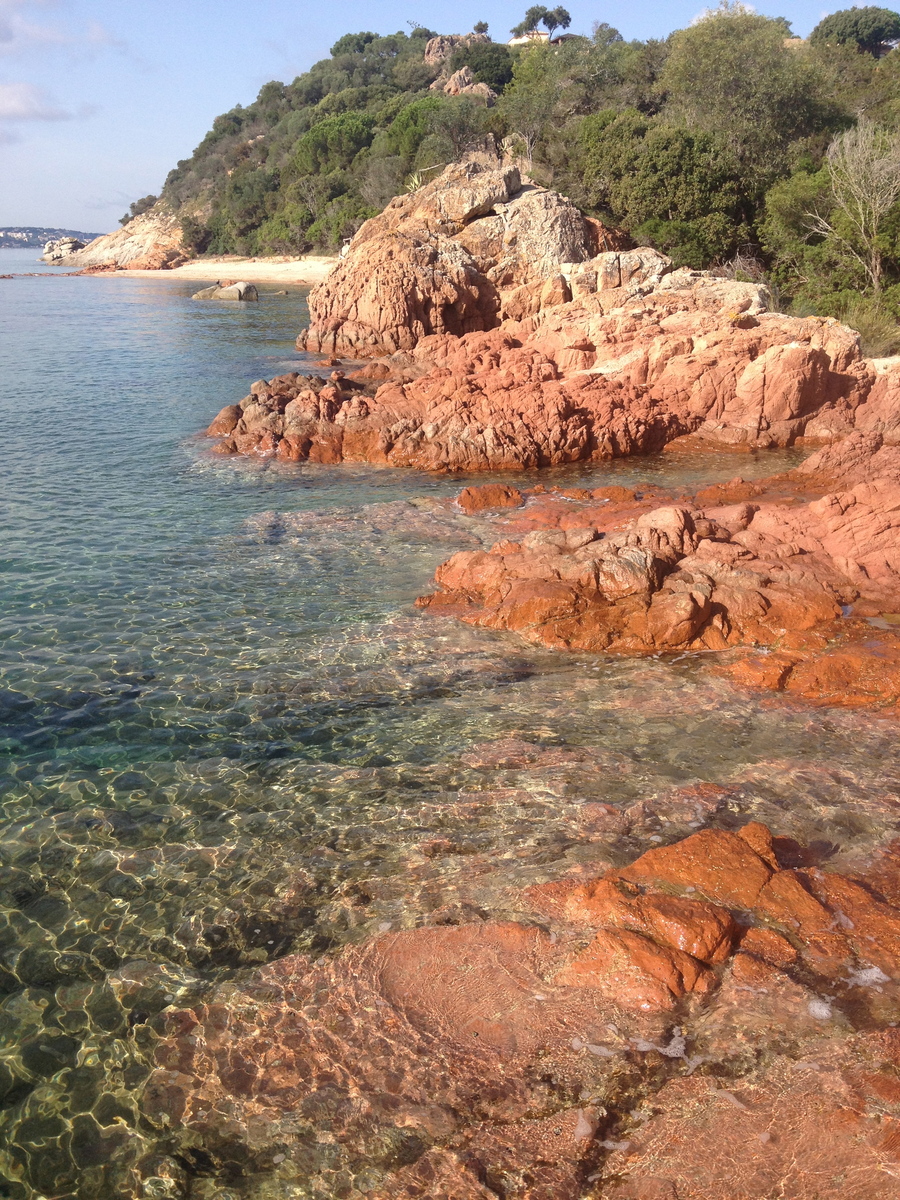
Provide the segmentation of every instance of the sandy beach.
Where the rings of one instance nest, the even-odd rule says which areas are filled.
[[[234,255],[193,260],[171,270],[120,270],[114,274],[129,277],[143,277],[174,280],[186,279],[212,283],[219,279],[299,285],[312,285],[321,281],[338,260],[336,256],[313,256],[291,259],[281,257],[265,258],[242,258]]]

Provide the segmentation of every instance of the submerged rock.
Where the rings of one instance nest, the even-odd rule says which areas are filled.
[[[357,1190],[380,1197],[487,1197],[498,1194],[532,1200],[576,1200],[590,1181],[621,1200],[689,1194],[704,1200],[766,1200],[787,1179],[791,1195],[830,1200],[891,1196],[900,1165],[900,1141],[891,1132],[900,1114],[900,1042],[887,1021],[898,998],[900,967],[900,880],[891,854],[861,880],[820,869],[786,866],[801,848],[753,822],[734,832],[714,828],[646,854],[590,883],[566,878],[530,888],[523,900],[546,924],[489,920],[392,932],[318,963],[296,955],[268,965],[241,982],[221,984],[205,1003],[157,1017],[157,1069],[147,1084],[142,1111],[169,1138],[176,1158],[201,1158],[210,1176],[275,1174],[286,1183],[300,1179],[313,1197]],[[869,1190],[847,1191],[846,1163]],[[758,1037],[761,1029],[780,1030],[774,1050]]]

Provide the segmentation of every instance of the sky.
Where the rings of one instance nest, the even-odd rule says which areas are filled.
[[[381,34],[405,30],[412,21],[443,33],[467,32],[479,20],[487,21],[494,40],[507,40],[510,27],[520,21],[531,0],[456,0],[452,6],[428,0],[345,0],[331,5],[298,0],[99,0],[0,0],[0,226],[49,226],[97,232],[114,228],[132,200],[160,190],[168,171],[198,145],[216,115],[253,100],[264,82],[275,78],[287,83],[328,53],[330,46],[346,32],[370,29]],[[581,2],[568,0],[573,33],[589,33],[595,20],[618,27],[625,38],[661,37],[690,23],[705,7],[703,0]],[[823,9],[821,0],[757,0],[757,12],[788,17],[796,34],[804,37],[826,13],[849,6],[848,0]]]

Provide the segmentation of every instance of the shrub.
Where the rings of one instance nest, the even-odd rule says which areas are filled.
[[[869,298],[857,295],[840,307],[837,314],[842,322],[859,332],[863,355],[870,357],[886,357],[897,353],[900,349],[900,326],[895,315],[888,311],[886,306]]]
[[[158,199],[157,195],[148,195],[138,200],[131,203],[129,210],[120,220],[120,225],[124,226],[136,217],[141,215],[149,210],[157,203]]]
[[[477,82],[485,83],[498,93],[502,93],[503,89],[511,82],[513,75],[513,59],[508,47],[491,43],[475,43],[471,45],[457,47],[450,60],[450,70],[454,72],[465,66],[469,67]]]

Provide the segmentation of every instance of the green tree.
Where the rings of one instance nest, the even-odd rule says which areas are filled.
[[[882,292],[885,249],[883,237],[888,218],[900,198],[900,135],[892,134],[870,121],[863,120],[855,127],[839,135],[830,145],[827,155],[827,167],[833,204],[827,217],[816,211],[809,213],[810,228],[833,242],[841,252],[862,267],[876,297]]]
[[[513,74],[513,58],[507,46],[490,43],[475,43],[458,47],[454,52],[450,61],[450,70],[455,71],[465,66],[469,67],[477,82],[483,82],[499,94],[511,82]]]
[[[474,24],[473,31],[478,34],[487,34],[489,27],[488,23],[484,21],[479,21]]]
[[[785,48],[782,25],[727,0],[693,26],[672,34],[670,52],[659,82],[667,94],[666,115],[691,127],[724,136],[751,181],[764,187],[783,171],[788,145],[830,119],[820,102],[817,77],[804,58]]]
[[[324,118],[298,140],[294,155],[294,165],[299,174],[327,173],[331,171],[349,167],[359,151],[370,145],[374,136],[375,123],[373,117],[355,110]]]
[[[537,27],[542,20],[548,15],[549,11],[545,6],[537,5],[528,8],[522,21],[510,30],[514,37],[521,37],[537,31]]]
[[[605,211],[642,241],[656,245],[670,253],[679,265],[701,267],[733,253],[750,232],[743,215],[745,200],[741,193],[739,168],[726,146],[713,135],[654,122],[633,109],[619,114],[611,110],[584,119],[579,135],[585,181],[593,208]]]
[[[900,14],[885,8],[868,6],[841,10],[826,17],[811,32],[809,39],[811,44],[854,44],[859,51],[878,57],[888,52],[900,39]]]
[[[153,207],[158,202],[158,196],[154,195],[148,195],[130,204],[129,210],[120,220],[120,225],[124,226],[136,217],[141,215]]]
[[[370,44],[376,40],[378,35],[371,32],[361,32],[353,34],[345,34],[331,47],[330,52],[333,59],[345,54],[362,54]]]
[[[562,5],[545,12],[541,19],[541,23],[544,25],[548,32],[548,37],[552,39],[554,33],[557,28],[566,29],[571,25],[571,17],[568,11]]]
[[[436,95],[430,95],[411,102],[400,111],[388,127],[384,136],[384,149],[387,155],[401,157],[408,163],[407,169],[412,165],[423,141],[432,131],[432,118],[444,103],[444,99]]]
[[[526,158],[531,162],[537,143],[550,121],[559,93],[553,71],[548,69],[552,51],[545,44],[535,43],[518,55],[514,64],[512,83],[506,88],[499,107],[500,114],[507,123],[511,134],[515,135],[523,144]]]
[[[437,140],[435,149],[441,151],[444,161],[459,161],[483,139],[485,132],[485,106],[469,96],[445,97],[430,118],[430,127]]]
[[[192,216],[186,216],[181,219],[182,237],[183,243],[193,254],[197,255],[205,253],[209,246],[213,236],[207,226]]]

